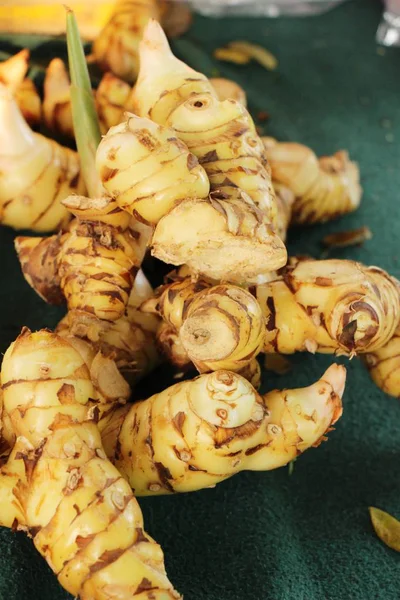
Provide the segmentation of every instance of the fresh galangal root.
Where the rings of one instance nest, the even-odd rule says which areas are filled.
[[[61,201],[72,193],[81,194],[85,193],[85,187],[80,171],[78,157],[76,153],[39,134],[33,132],[24,119],[10,91],[0,83],[0,121],[2,141],[0,152],[0,223],[11,226],[15,229],[29,229],[39,232],[51,232],[66,223],[71,215]]]
[[[2,365],[3,409],[12,424],[17,443],[7,463],[0,472],[0,496],[2,500],[2,525],[27,530],[35,546],[57,576],[59,583],[73,596],[96,600],[117,597],[121,600],[147,595],[146,590],[151,590],[153,597],[162,600],[180,599],[166,576],[162,550],[144,531],[142,514],[128,483],[106,457],[95,418],[96,392],[92,384],[89,371],[81,355],[65,340],[47,331],[32,334],[26,329],[6,352]]]
[[[69,310],[82,311],[106,321],[115,321],[124,315],[135,277],[142,259],[142,250],[138,241],[129,230],[130,215],[120,210],[109,198],[91,199],[79,196],[71,196],[64,200],[64,205],[76,217],[63,235],[50,238],[38,238],[20,237],[16,239],[16,248],[20,259],[22,270],[27,281],[45,300],[51,303],[54,298],[65,298]]]
[[[72,118],[70,87],[70,80],[64,62],[58,58],[54,58],[47,68],[44,83],[43,115],[44,123],[49,130],[73,138],[74,132]],[[131,91],[129,84],[110,73],[105,73],[98,87],[94,92],[96,107],[101,131],[104,135],[111,127],[116,125],[123,120],[123,112]]]
[[[156,21],[150,21],[145,30],[140,47],[140,70],[137,82],[132,92],[131,101],[134,113],[144,117],[148,117],[159,124],[171,127],[175,130],[177,135],[197,157],[206,171],[210,181],[212,191],[222,192],[228,197],[236,197],[238,189],[247,194],[258,205],[265,215],[270,226],[275,227],[277,219],[277,206],[265,155],[263,144],[256,131],[251,117],[243,105],[235,100],[220,101],[210,81],[202,74],[198,73],[176,58],[172,53],[164,33]]]
[[[210,78],[210,82],[217,94],[218,98],[222,102],[226,100],[232,99],[240,103],[246,107],[247,105],[247,99],[245,90],[237,83],[229,79],[223,78]]]
[[[59,58],[54,58],[47,67],[44,82],[43,115],[43,119],[46,126],[49,130],[70,137],[74,138],[74,131],[72,117],[70,87],[70,80],[64,62]]]
[[[363,358],[371,376],[376,385],[386,393],[400,399],[400,326],[399,324],[393,336],[384,346],[379,348],[373,352],[367,353]]]
[[[210,185],[206,172],[173,130],[157,125],[148,119],[129,115],[127,121],[110,130],[99,145],[96,158],[96,165],[104,186],[120,207],[141,219],[157,225],[150,243],[153,255],[167,263],[175,265],[187,264],[193,271],[211,279],[222,280],[245,285],[265,280],[271,271],[280,267],[286,262],[287,253],[284,244],[271,228],[266,212],[257,207],[247,194],[236,188],[231,188],[229,195],[222,191],[209,194]]]
[[[158,291],[158,295],[142,305],[142,311],[151,310],[158,314],[171,329],[175,331],[188,358],[201,373],[221,369],[239,371],[251,363],[263,347],[265,336],[264,316],[257,301],[251,293],[246,290],[229,284],[213,286],[202,280],[194,281],[190,278],[185,279],[166,285]]]
[[[156,0],[118,0],[110,19],[93,43],[93,54],[100,68],[105,71],[110,71],[119,77],[129,82],[134,82],[139,71],[139,43],[146,25],[151,18],[161,20],[161,12],[159,4]]]
[[[196,380],[179,383],[145,401],[116,410],[102,430],[102,438],[107,454],[115,457],[114,462],[120,472],[127,478],[137,495],[147,495],[194,491],[212,486],[243,470],[265,471],[282,467],[307,449],[318,444],[342,414],[342,397],[347,373],[343,366],[332,365],[318,382],[307,388],[269,392],[261,397],[247,380],[237,374],[223,370],[200,376]]]
[[[297,351],[322,352],[351,356],[374,351],[383,347],[392,337],[399,323],[400,309],[399,282],[377,267],[366,267],[354,261],[334,259],[326,260],[300,259],[292,259],[276,280],[256,287],[255,292],[266,320],[267,333],[263,352],[289,354]]]
[[[292,209],[291,224],[310,224],[328,221],[357,209],[361,201],[362,189],[359,182],[359,170],[357,164],[349,160],[347,152],[343,151],[336,152],[333,156],[325,156],[318,159],[314,152],[309,148],[301,144],[290,142],[278,142],[272,138],[264,137],[263,141],[271,170],[273,183],[283,184],[294,193],[295,199]]]
[[[77,310],[69,311],[62,321],[57,326],[56,333],[63,337],[72,338],[78,338],[88,345],[91,351],[100,352],[102,356],[113,360],[118,370],[127,382],[132,385],[136,383],[157,366],[159,359],[156,343],[156,334],[161,320],[154,314],[147,314],[140,310],[141,304],[153,296],[153,290],[141,269],[136,276],[124,315],[114,322],[101,320],[86,312]]]
[[[28,49],[24,49],[7,60],[0,63],[0,83],[4,84],[12,93],[24,118],[30,126],[35,126],[39,124],[41,119],[41,99],[33,81],[26,77],[29,67],[29,63],[30,53]]]
[[[204,199],[209,197],[210,186],[206,173],[196,158],[178,138],[172,129],[162,127],[148,119],[140,118],[128,113],[127,120],[110,129],[99,145],[96,156],[96,166],[105,189],[116,201],[120,208],[148,223],[155,225],[180,202],[192,198]]]
[[[227,197],[223,194],[214,193],[207,199],[186,201],[179,204],[167,215],[161,219],[156,228],[152,240],[152,254],[168,264],[177,265],[187,264],[193,272],[211,279],[242,285],[249,285],[268,280],[271,272],[281,267],[288,260],[285,245],[269,226],[265,215],[244,192],[236,191],[236,196]]]

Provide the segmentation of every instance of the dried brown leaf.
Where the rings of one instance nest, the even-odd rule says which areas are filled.
[[[363,227],[353,230],[338,232],[331,234],[325,236],[320,242],[325,246],[331,248],[343,248],[355,245],[358,245],[372,238],[372,232],[367,226],[363,226]]]
[[[241,51],[228,48],[217,48],[214,52],[214,57],[219,60],[227,62],[231,62],[237,64],[246,64],[250,62],[250,57],[245,53]]]
[[[268,70],[275,70],[278,65],[278,60],[270,51],[265,48],[261,46],[257,45],[244,41],[234,41],[228,44],[229,48],[243,53],[249,57],[255,60],[262,66]]]
[[[356,320],[349,322],[346,326],[344,326],[341,334],[338,340],[340,344],[350,351],[354,349],[355,343],[355,334],[357,330],[358,325]]]
[[[373,507],[369,507],[369,510],[372,524],[377,535],[387,546],[400,553],[400,521],[399,521],[388,513],[380,509]]]
[[[264,122],[269,120],[270,118],[270,114],[266,111],[259,111],[257,114],[257,119],[260,121]]]
[[[287,374],[292,368],[292,364],[287,358],[282,355],[278,354],[266,354],[264,362],[264,368],[269,371],[273,372],[279,375]]]

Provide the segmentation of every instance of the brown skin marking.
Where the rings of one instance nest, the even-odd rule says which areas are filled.
[[[338,339],[339,343],[350,351],[354,349],[355,345],[355,341],[354,337],[357,330],[357,321],[355,320],[346,325],[343,329],[341,334]]]
[[[210,198],[213,207],[223,214],[223,211],[219,208],[218,204],[212,202],[214,200],[218,201],[219,200],[225,200],[229,199],[229,195],[221,190],[218,189],[214,190],[210,193]]]
[[[218,427],[214,434],[214,440],[215,448],[218,449],[225,445],[229,444],[233,439],[244,439],[253,435],[257,430],[262,422],[248,421],[248,422],[236,428],[230,428]]]
[[[170,303],[172,305],[176,297],[180,294],[181,290],[173,287],[167,290],[167,294],[166,301]]]
[[[159,462],[154,462],[154,465],[157,471],[160,480],[164,488],[171,492],[174,492],[174,489],[171,484],[169,480],[173,479],[172,475],[168,468],[166,466]]]
[[[75,397],[75,388],[73,385],[64,383],[61,387],[57,393],[57,396],[61,404],[73,404],[76,402]]]
[[[118,436],[115,448],[115,460],[119,460],[121,457],[122,452],[121,443],[121,442]]]
[[[183,411],[179,412],[173,417],[172,422],[175,428],[181,436],[182,438],[183,436],[183,426],[186,418],[186,414]]]
[[[188,470],[194,472],[202,472],[207,473],[207,471],[202,469],[197,468],[195,465],[190,464],[188,467]]]
[[[37,448],[33,451],[31,451],[27,454],[21,453],[17,453],[15,457],[16,461],[22,459],[24,463],[25,472],[28,483],[32,478],[33,474],[39,460],[42,454],[43,450],[46,440],[43,440],[42,444]]]
[[[145,591],[149,591],[157,588],[153,586],[151,582],[146,578],[143,578],[133,595],[138,595]]]
[[[260,450],[265,447],[267,447],[273,442],[267,442],[269,443],[262,444],[258,444],[258,445],[248,449],[245,453],[246,456],[250,456],[254,454]]]
[[[41,531],[42,528],[39,526],[35,527],[33,527],[29,528],[29,533],[33,540],[35,538],[37,534]]]
[[[126,550],[120,548],[118,549],[105,551],[94,564],[90,566],[89,571],[91,575],[111,564],[112,564],[125,553]]]
[[[104,290],[102,291],[97,291],[96,294],[100,296],[106,296],[111,298],[112,299],[120,302],[123,303],[123,299],[121,293],[118,291],[113,291],[109,290],[109,291]]]
[[[243,126],[233,133],[234,138],[235,137],[239,137],[246,133],[247,132],[249,128],[247,126]]]
[[[187,166],[189,171],[193,170],[195,168],[199,165],[198,159],[193,154],[189,153],[187,159]]]
[[[63,488],[63,495],[66,497],[70,495],[75,492],[77,488],[81,487],[84,481],[83,477],[79,474],[78,478],[77,479],[73,488],[69,488],[67,483],[67,486]],[[76,453],[73,457],[73,459],[75,459],[79,457],[79,453]],[[80,514],[78,512],[77,516]]]
[[[270,312],[269,319],[268,317],[268,321],[266,324],[266,328],[268,331],[272,331],[276,329],[276,311],[274,299],[272,296],[271,296],[266,299],[266,304]]]
[[[90,276],[91,279],[94,280],[102,280],[110,277],[110,273],[104,272],[100,272]]]
[[[333,286],[333,282],[331,278],[325,277],[317,277],[315,280],[315,284],[322,287],[326,287]]]
[[[119,147],[117,148],[112,147],[108,152],[107,156],[108,160],[112,161],[115,160],[117,152],[119,149]]]
[[[219,157],[217,152],[215,149],[208,152],[202,157],[201,156],[200,163],[203,164],[204,164],[217,161],[219,160]]]
[[[238,188],[238,185],[237,185],[231,180],[227,177],[225,177],[221,184],[221,186],[226,187]]]
[[[160,145],[157,140],[153,137],[149,131],[144,129],[145,130],[140,130],[136,132],[136,136],[139,142],[140,143],[151,151],[155,149]]]
[[[85,537],[81,536],[78,535],[75,540],[75,542],[79,550],[81,550],[87,547],[93,540],[95,538],[97,534],[92,533]]]
[[[142,528],[136,528],[135,530],[137,535],[136,539],[135,544],[144,543],[148,543],[149,541],[150,540],[146,537]]]
[[[111,179],[118,173],[118,169],[110,169],[109,167],[105,166],[101,169],[101,171],[100,176],[101,174],[101,179],[105,182],[109,181]]]

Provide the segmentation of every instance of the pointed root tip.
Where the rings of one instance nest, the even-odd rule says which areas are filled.
[[[66,67],[64,62],[61,58],[55,57],[50,62],[46,70],[47,72],[56,71],[62,71],[66,73]]]
[[[11,58],[17,58],[17,57],[21,59],[25,62],[28,63],[30,59],[30,50],[27,48],[25,48],[21,50]]]
[[[346,380],[346,369],[343,365],[333,364],[327,370],[324,374],[322,379],[327,382],[331,385],[335,393],[340,398],[342,398],[344,392]]]
[[[150,19],[146,26],[144,30],[141,45],[142,43],[142,48],[145,47],[150,50],[154,50],[158,51],[165,48],[169,48],[169,43],[165,33],[159,22],[155,19]]]

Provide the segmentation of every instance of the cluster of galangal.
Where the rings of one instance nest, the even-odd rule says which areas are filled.
[[[74,215],[58,234],[45,238],[18,237],[16,245],[25,278],[48,303],[67,303],[68,312],[55,331],[23,332],[7,351],[2,364],[2,447],[4,454],[0,488],[2,526],[25,528],[65,589],[84,600],[180,598],[166,577],[162,550],[146,533],[135,496],[201,490],[244,470],[268,470],[281,467],[312,446],[317,446],[341,415],[346,368],[334,364],[309,388],[258,393],[259,378],[258,353],[289,354],[299,351],[368,356],[376,382],[396,395],[396,331],[400,315],[398,282],[380,269],[342,260],[288,259],[283,239],[290,223],[320,222],[355,209],[361,199],[357,168],[344,153],[320,160],[304,146],[260,139],[242,101],[220,98],[207,78],[173,57],[160,25],[149,22],[140,49],[140,74],[129,101],[133,112],[105,135],[97,151],[97,168],[105,190],[101,198],[65,195],[52,226]],[[194,381],[182,381],[144,401],[129,404],[130,385],[158,364],[160,350],[181,370],[194,363],[200,374]],[[154,294],[140,268],[147,246],[155,257],[177,267],[167,283]],[[20,116],[11,96],[3,90],[0,103],[3,114]],[[37,143],[37,136],[21,125],[18,129],[22,146]],[[16,187],[2,211],[15,201],[14,210],[27,192]],[[75,173],[73,190],[82,193]],[[42,138],[43,162],[49,152]]]

